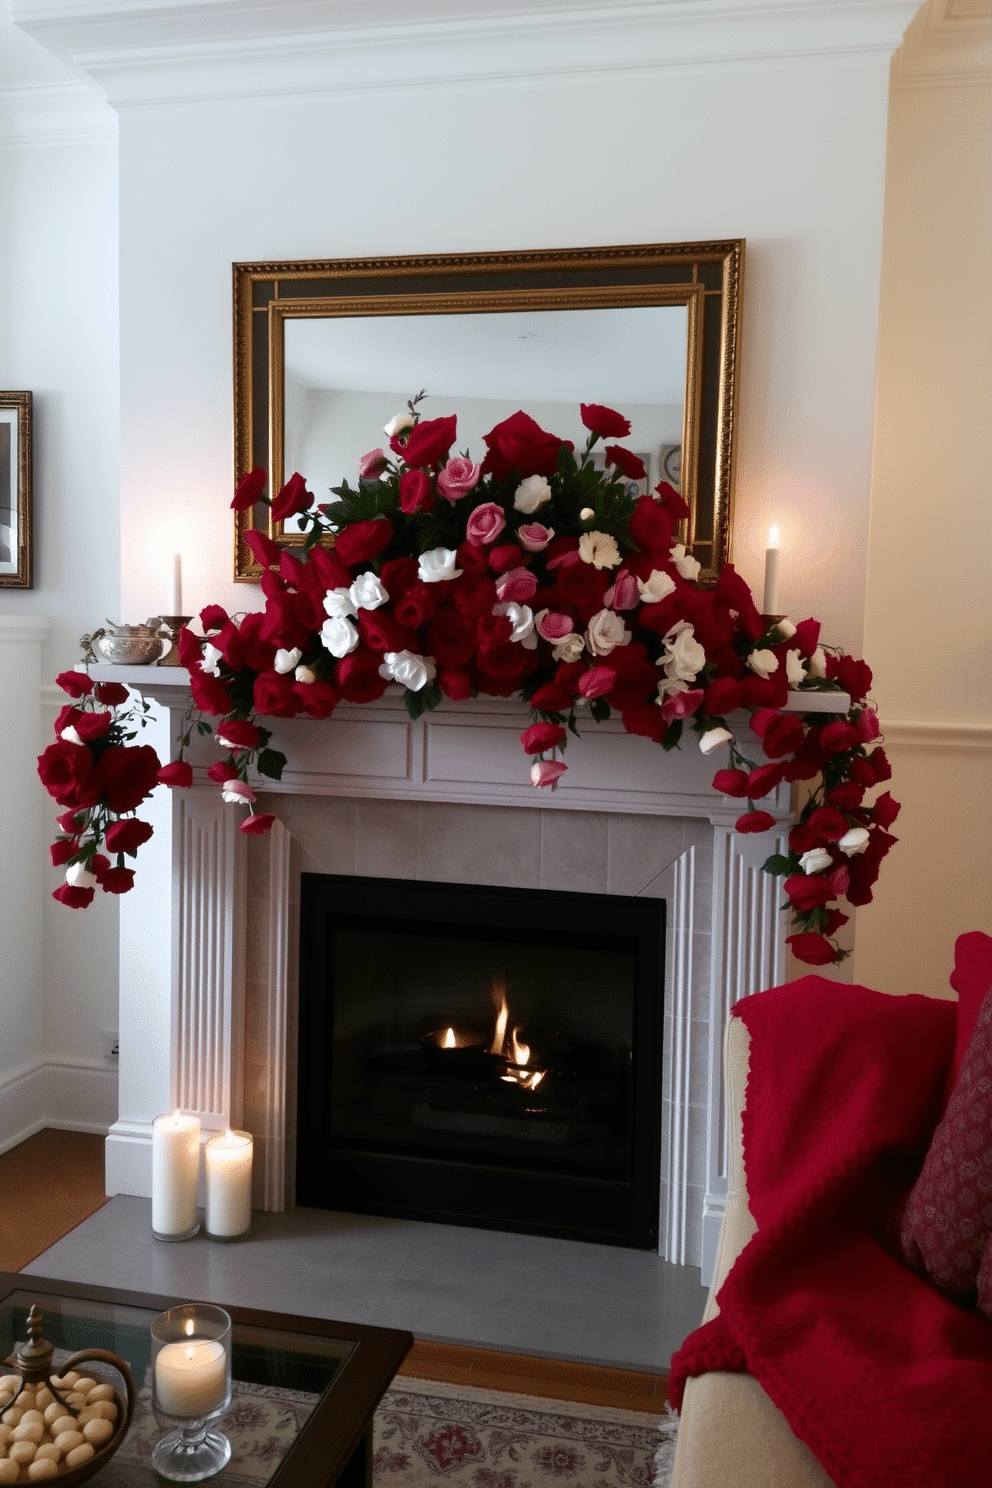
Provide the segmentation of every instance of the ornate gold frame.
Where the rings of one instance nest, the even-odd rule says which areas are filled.
[[[16,570],[11,573],[0,573],[0,587],[33,588],[33,542],[32,441],[32,393],[28,391],[12,392],[0,392],[0,408],[17,410],[16,503]]]
[[[688,360],[683,425],[682,490],[691,509],[685,540],[703,566],[702,576],[713,581],[730,554],[734,459],[744,255],[744,240],[717,242],[398,258],[234,264],[234,447],[236,480],[258,464],[269,469],[271,492],[282,486],[284,331],[286,318],[463,313],[505,310],[684,304],[688,312]],[[269,522],[268,510],[262,503],[252,511],[235,514],[234,578],[257,581],[260,571],[246,543],[245,532],[259,524],[283,547],[298,545],[303,538]]]

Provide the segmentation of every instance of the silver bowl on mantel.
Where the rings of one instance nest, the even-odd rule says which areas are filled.
[[[90,636],[82,637],[82,644],[94,648],[104,662],[119,665],[148,665],[158,661],[172,648],[172,634],[168,627],[160,623],[137,625],[114,624],[108,620],[105,627],[101,627]]]

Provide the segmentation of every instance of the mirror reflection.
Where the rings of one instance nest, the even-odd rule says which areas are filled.
[[[457,452],[484,458],[483,434],[521,407],[544,428],[582,448],[587,436],[579,417],[579,403],[602,403],[626,415],[633,427],[622,443],[642,458],[649,477],[638,485],[645,491],[678,471],[673,454],[682,444],[687,366],[688,311],[684,304],[547,311],[527,310],[473,314],[286,319],[284,326],[284,384],[283,471],[303,473],[316,502],[327,501],[331,487],[356,479],[359,458],[384,440],[383,427],[423,387],[428,392],[419,409],[426,419],[458,414]],[[284,530],[300,530],[296,518]]]

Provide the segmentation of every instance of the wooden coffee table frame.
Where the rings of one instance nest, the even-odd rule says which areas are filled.
[[[372,1422],[375,1411],[414,1341],[411,1332],[231,1306],[222,1302],[236,1325],[258,1330],[331,1338],[356,1345],[268,1483],[267,1488],[372,1488]],[[55,1297],[131,1307],[160,1312],[183,1301],[209,1300],[121,1290],[51,1279],[24,1272],[14,1273],[0,1272],[0,1304],[17,1290]]]

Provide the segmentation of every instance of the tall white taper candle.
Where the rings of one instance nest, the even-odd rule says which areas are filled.
[[[764,584],[762,607],[762,613],[766,616],[777,614],[778,608],[779,536],[778,526],[774,524],[769,528],[768,545],[765,555]]]
[[[196,1232],[198,1226],[197,1211],[200,1123],[198,1117],[177,1112],[155,1118],[152,1125],[152,1230],[155,1235],[165,1238],[184,1238]]]
[[[172,616],[182,615],[182,565],[181,554],[175,553],[173,557],[171,596],[171,607],[168,612]]]

